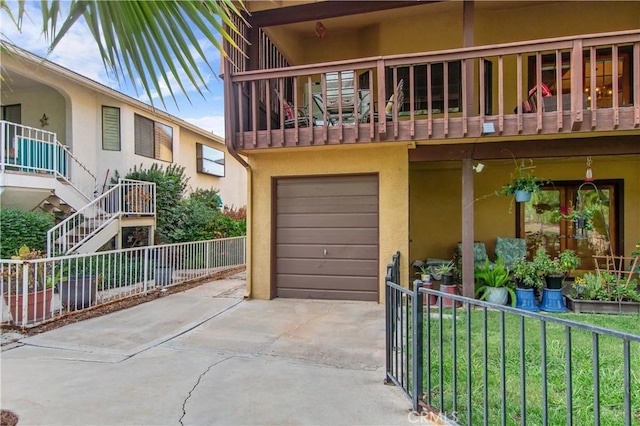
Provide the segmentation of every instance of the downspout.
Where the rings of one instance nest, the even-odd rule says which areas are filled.
[[[230,155],[240,163],[247,170],[247,218],[246,257],[246,287],[245,298],[250,298],[252,294],[252,196],[252,192],[253,183],[251,166],[238,154],[234,147],[233,138],[236,130],[231,119],[233,110],[235,112],[235,102],[233,102],[233,96],[231,78],[231,68],[229,60],[223,56],[223,72],[222,76],[224,83],[224,99],[225,121],[225,144]]]

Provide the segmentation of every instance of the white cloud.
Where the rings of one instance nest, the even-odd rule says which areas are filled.
[[[201,128],[204,129],[224,138],[225,136],[224,116],[218,115],[210,115],[197,118],[184,118],[184,120]]]

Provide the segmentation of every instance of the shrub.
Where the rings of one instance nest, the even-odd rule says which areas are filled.
[[[15,209],[8,209],[0,208],[0,258],[8,259],[17,254],[20,247],[25,245],[34,250],[46,251],[46,235],[48,230],[54,226],[54,219],[52,215],[43,212],[35,211],[23,211]]]

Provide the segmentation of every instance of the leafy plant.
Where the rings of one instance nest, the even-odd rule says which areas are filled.
[[[561,218],[574,222],[574,228],[578,227],[576,222],[580,220],[584,220],[584,230],[593,230],[593,218],[596,213],[600,210],[598,205],[593,205],[580,209],[570,209],[568,213],[561,215]]]
[[[22,293],[24,282],[24,273],[27,269],[24,268],[24,263],[29,263],[27,278],[27,292],[33,292],[53,287],[53,280],[45,278],[45,272],[49,275],[48,271],[46,271],[47,265],[43,262],[25,262],[23,263],[6,265],[2,274],[2,279],[8,283],[11,287],[11,291],[18,294]],[[40,259],[44,257],[41,251],[32,249],[26,245],[22,245],[18,250],[15,255],[11,256],[11,260],[26,261]]]
[[[514,195],[518,191],[524,191],[532,193],[539,191],[540,189],[546,182],[541,180],[528,171],[536,167],[532,165],[526,167],[523,160],[519,166],[516,161],[516,167],[515,171],[511,173],[511,182],[503,186],[500,192],[504,195]],[[530,160],[531,164],[534,163]]]
[[[516,298],[515,293],[512,288],[507,285],[510,283],[510,271],[506,266],[502,257],[498,257],[495,264],[493,266],[487,258],[484,263],[475,267],[474,276],[476,280],[476,296],[479,296],[481,300],[485,299],[488,293],[487,288],[506,288],[510,295],[511,296],[512,304],[515,305]]]
[[[544,275],[563,275],[576,268],[579,264],[579,259],[573,250],[565,250],[557,257],[551,259],[550,255],[546,252],[544,248],[541,248],[537,250],[533,260],[534,265],[539,274]]]
[[[535,264],[523,258],[519,258],[513,261],[511,268],[512,272],[512,277],[521,288],[540,288],[544,285],[542,278],[538,273]]]
[[[453,260],[445,264],[443,264],[439,265],[434,268],[434,272],[438,275],[449,275],[454,274],[457,270],[457,269]]]
[[[584,300],[611,301],[635,301],[640,302],[640,293],[638,290],[638,281],[635,279],[630,280],[628,284],[619,282],[617,275],[609,272],[602,272],[598,275],[591,272],[586,272],[583,276],[576,279],[571,289],[571,296],[574,298]]]
[[[43,212],[35,211],[31,211],[27,212],[16,209],[10,209],[0,208],[0,258],[7,259],[16,254],[21,247],[25,245],[35,250],[46,251],[46,235],[48,230],[54,226],[54,219],[52,215]]]

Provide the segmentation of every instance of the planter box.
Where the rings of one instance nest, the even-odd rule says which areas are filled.
[[[569,296],[566,296],[567,307],[575,313],[593,313],[616,314],[622,313],[623,314],[640,314],[640,302],[627,302],[605,301],[599,301],[574,299]]]
[[[65,281],[59,287],[61,302],[64,307],[72,311],[84,309],[95,305],[97,294],[98,281],[97,277],[89,276],[85,277],[73,277]]]

